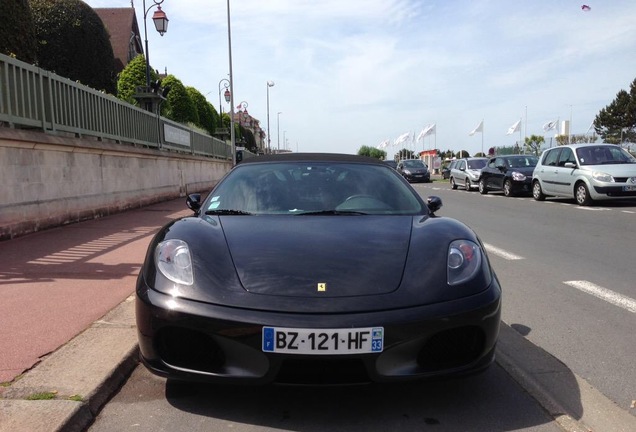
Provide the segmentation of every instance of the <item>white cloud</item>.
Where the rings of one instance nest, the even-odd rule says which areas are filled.
[[[617,0],[595,4],[590,12],[582,12],[578,3],[535,0],[526,2],[453,0],[423,2],[418,0],[231,0],[232,47],[235,99],[249,102],[249,111],[266,127],[266,82],[273,79],[275,86],[270,89],[270,128],[272,144],[278,143],[277,129],[289,139],[291,150],[312,151],[356,152],[361,145],[373,145],[408,131],[418,131],[427,124],[436,123],[435,142],[440,149],[480,151],[481,139],[466,135],[483,117],[485,147],[513,144],[517,136],[504,134],[512,123],[522,116],[528,134],[541,134],[543,124],[556,118],[567,119],[572,115],[574,132],[584,133],[596,114],[636,78],[636,28],[632,23],[636,8],[634,0]],[[153,67],[176,75],[186,84],[198,88],[218,108],[218,82],[229,74],[226,0],[165,0],[161,6],[170,19],[169,32],[161,38],[149,24],[150,59]],[[130,0],[88,0],[92,7],[130,7]],[[142,1],[136,0],[139,23],[143,33]]]

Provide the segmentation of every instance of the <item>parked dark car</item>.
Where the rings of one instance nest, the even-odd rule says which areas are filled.
[[[443,179],[448,180],[450,177],[450,173],[452,169],[456,166],[457,162],[457,160],[451,160],[449,164],[442,168],[441,172],[442,176]]]
[[[426,164],[422,160],[418,159],[408,159],[399,161],[396,170],[409,182],[430,182],[430,173]]]
[[[394,169],[397,169],[397,161],[390,159],[386,160],[382,161]]]
[[[535,167],[538,162],[538,157],[530,155],[509,155],[493,157],[489,160],[487,164],[481,171],[481,176],[479,182],[479,193],[486,194],[490,191],[503,191],[505,196],[514,196],[520,194],[531,194],[532,190],[532,174]]]
[[[378,160],[361,156],[293,153],[250,158],[235,166],[202,201],[201,194],[189,194],[186,202],[195,214],[169,222],[152,239],[136,285],[136,318],[142,363],[155,374],[173,379],[247,384],[282,383],[320,384],[398,381],[460,375],[484,370],[493,360],[501,316],[501,289],[481,241],[471,229],[459,221],[434,215],[443,204],[437,196],[424,200],[395,170]]]

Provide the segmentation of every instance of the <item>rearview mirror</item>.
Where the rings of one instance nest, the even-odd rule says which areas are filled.
[[[188,194],[186,201],[186,204],[188,208],[189,208],[195,212],[195,214],[198,214],[201,207],[201,194],[199,193]]]
[[[429,196],[427,199],[427,206],[429,210],[429,211],[432,215],[442,207],[442,201],[440,197],[438,196]]]

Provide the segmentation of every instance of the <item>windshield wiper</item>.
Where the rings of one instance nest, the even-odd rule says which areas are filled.
[[[251,213],[246,211],[230,209],[216,209],[212,210],[208,210],[204,213],[207,215],[251,215]]]
[[[358,211],[346,210],[337,210],[333,210],[311,211],[309,212],[297,213],[296,216],[319,215],[343,215],[347,216],[354,215],[367,215],[367,213]]]

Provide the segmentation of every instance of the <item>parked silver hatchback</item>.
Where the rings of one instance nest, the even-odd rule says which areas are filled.
[[[452,189],[457,189],[458,186],[464,187],[468,191],[474,188],[478,188],[482,168],[485,167],[489,159],[484,157],[469,157],[467,158],[459,159],[454,167],[450,171],[450,183]]]
[[[636,199],[636,158],[618,145],[608,144],[574,144],[551,148],[544,151],[533,172],[532,191],[535,200],[542,201],[548,196],[574,198],[579,205],[591,205],[596,200],[627,199]]]

